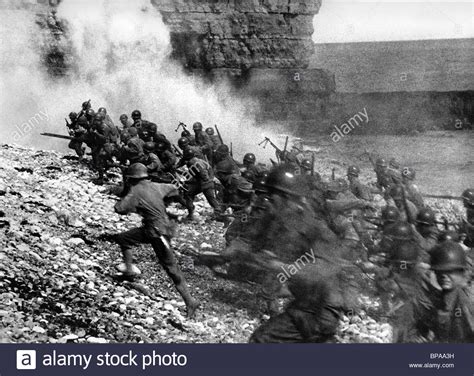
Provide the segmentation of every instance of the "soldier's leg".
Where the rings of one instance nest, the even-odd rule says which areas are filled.
[[[216,214],[220,214],[222,212],[221,207],[221,206],[217,200],[215,192],[214,187],[203,189],[203,193],[207,200],[209,204],[214,210]]]
[[[133,254],[132,253],[131,248],[138,244],[140,244],[148,241],[148,237],[147,237],[143,228],[135,228],[128,231],[115,235],[115,241],[120,245],[123,257],[123,260],[126,266],[126,274],[132,275]]]
[[[303,337],[295,325],[292,318],[288,313],[285,312],[274,317],[256,329],[248,341],[251,343],[300,343],[304,341]]]
[[[191,220],[192,219],[194,212],[195,207],[193,202],[195,197],[199,192],[200,191],[198,186],[190,184],[186,186],[187,192],[186,190],[185,197],[186,207],[188,211],[188,216]]]
[[[189,291],[184,277],[177,263],[175,256],[167,238],[162,236],[161,238],[155,238],[151,239],[151,243],[154,249],[160,263],[174,283],[178,292],[182,297],[187,307],[188,313],[188,317],[194,316],[195,310],[198,308],[199,304],[191,295]]]

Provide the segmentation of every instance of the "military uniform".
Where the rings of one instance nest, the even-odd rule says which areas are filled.
[[[197,304],[191,296],[188,290],[183,276],[180,270],[173,252],[169,244],[169,240],[173,236],[174,230],[173,226],[170,222],[165,208],[164,199],[165,197],[177,194],[175,186],[170,184],[161,184],[153,183],[147,180],[142,180],[131,187],[130,192],[119,202],[115,206],[115,211],[120,214],[137,213],[143,217],[143,223],[142,227],[133,229],[117,235],[116,238],[122,249],[126,263],[132,264],[130,248],[141,243],[151,243],[159,262],[173,281],[178,291],[181,295],[189,309],[195,309]]]

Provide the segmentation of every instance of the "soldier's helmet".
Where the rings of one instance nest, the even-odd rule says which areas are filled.
[[[395,200],[399,200],[403,199],[404,193],[404,191],[403,186],[399,185],[395,185],[390,188],[390,193],[389,191],[390,197],[391,197]]]
[[[77,124],[81,126],[87,126],[88,124],[87,118],[83,115],[84,116],[80,116],[77,120]]]
[[[442,243],[446,241],[451,241],[458,242],[460,239],[459,234],[455,231],[449,230],[441,233],[438,237],[438,241],[441,243]]]
[[[183,159],[187,161],[195,157],[195,151],[190,148],[188,148],[183,150]]]
[[[168,147],[166,143],[162,141],[159,141],[159,142],[155,144],[155,147],[157,151],[161,152],[165,151]]]
[[[378,158],[376,161],[376,166],[379,167],[388,167],[388,165],[385,159],[381,158]]]
[[[359,167],[352,165],[353,166],[349,166],[347,172],[347,176],[351,176],[358,177],[360,173],[360,171]]]
[[[466,189],[462,194],[463,202],[466,207],[474,207],[474,189]]]
[[[282,164],[278,166],[271,171],[265,181],[265,186],[271,191],[279,191],[298,196],[301,195],[299,184],[297,177],[294,173],[294,168],[291,166]]]
[[[448,271],[465,270],[468,266],[466,254],[461,245],[458,243],[451,241],[446,241],[439,244],[430,252],[431,260],[431,269],[435,271]]]
[[[189,139],[185,137],[181,137],[178,141],[178,145],[182,150],[186,148],[188,145],[189,147]]]
[[[253,181],[255,177],[254,176],[250,171],[246,171],[242,172],[241,176],[248,181]]]
[[[433,226],[435,222],[436,219],[435,214],[430,208],[425,207],[425,208],[420,209],[416,219],[416,223],[419,224]]]
[[[77,114],[76,112],[72,112],[69,114],[69,118],[72,120],[78,119],[77,118]]]
[[[214,129],[211,127],[207,127],[209,128],[206,128],[205,132],[209,135],[211,136],[214,135]]]
[[[387,206],[382,209],[382,220],[385,222],[390,223],[394,223],[400,220],[400,213],[398,209],[396,207],[392,206]]]
[[[147,167],[144,165],[140,163],[137,163],[133,164],[128,168],[126,173],[126,177],[136,179],[140,179],[147,178],[148,176]]]
[[[406,180],[410,180],[411,181],[415,179],[416,175],[416,173],[414,169],[410,167],[403,167],[402,171],[402,175]]]
[[[268,191],[267,187],[266,186],[266,178],[259,177],[258,179],[253,182],[253,186],[252,189],[257,193],[267,193]]]
[[[96,115],[95,113],[94,119],[93,117],[94,123],[98,123],[103,121],[104,119],[103,115],[98,113]]]
[[[141,113],[139,110],[134,110],[131,115],[132,119],[135,121],[141,119],[142,114]]]
[[[417,262],[419,258],[419,248],[413,244],[407,243],[403,243],[399,245],[391,248],[391,252],[390,253],[389,258],[391,262],[400,263],[404,263],[413,264]]]
[[[119,120],[123,121],[128,120],[128,116],[126,114],[122,114],[122,116],[121,114]]]
[[[100,107],[97,112],[99,113],[103,113],[105,116],[107,113],[107,111],[105,107]]]
[[[220,144],[216,150],[216,154],[222,155],[226,155],[229,154],[230,151],[228,146],[224,144],[221,145]]]
[[[394,169],[398,169],[400,168],[400,164],[399,163],[395,158],[391,158],[389,162],[389,166]]]
[[[193,130],[196,131],[201,131],[203,130],[203,126],[202,123],[198,122],[195,122],[193,125]]]
[[[254,164],[256,162],[256,158],[254,154],[252,153],[248,153],[244,155],[243,162],[245,164]]]
[[[300,164],[300,165],[302,169],[307,171],[311,171],[313,167],[312,165],[312,161],[308,159],[303,159]]]
[[[191,136],[191,134],[188,130],[184,130],[181,134],[181,137],[187,137]]]
[[[155,149],[155,143],[153,142],[146,142],[143,147],[145,151],[149,152],[153,152]]]
[[[86,115],[91,118],[95,116],[95,114],[94,110],[90,109],[89,108],[86,112]]]
[[[84,110],[85,110],[89,109],[91,105],[89,101],[85,101],[84,103],[83,101],[82,108]]]
[[[131,138],[132,137],[136,137],[138,135],[138,131],[137,128],[133,127],[130,127],[128,130],[128,132]]]
[[[398,240],[411,240],[413,237],[413,233],[409,223],[405,222],[396,222],[396,223],[392,225],[387,234],[387,235],[393,239]]]

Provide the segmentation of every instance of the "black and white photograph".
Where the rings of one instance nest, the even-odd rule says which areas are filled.
[[[340,0],[0,0],[0,344],[248,344],[427,344],[465,344],[474,342],[474,134],[474,5],[472,1]],[[418,368],[454,368],[454,355],[440,354]],[[42,367],[72,365],[55,352],[54,358],[36,356]],[[173,362],[182,367],[185,359],[175,355]]]

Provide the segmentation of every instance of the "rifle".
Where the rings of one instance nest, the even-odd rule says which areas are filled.
[[[285,142],[284,150],[283,151],[283,155],[287,155],[286,154],[288,143],[289,138],[287,135]]]
[[[178,126],[175,131],[175,132],[179,132],[177,131],[181,128],[183,128],[184,132],[185,131],[189,130],[187,129],[187,125],[185,123],[181,122],[179,122]]]
[[[48,137],[63,139],[69,140],[73,140],[73,137],[71,136],[67,136],[58,134],[50,133],[41,133],[40,135]]]
[[[87,110],[81,109],[81,111],[79,111],[78,118],[83,115],[86,115],[84,114],[88,111]],[[86,106],[86,108],[89,107],[90,103],[91,103],[91,99],[90,99],[85,103],[87,103]]]
[[[71,125],[68,121],[66,117],[65,119],[66,125],[69,129],[71,126]]]
[[[311,176],[314,176],[315,159],[315,154],[313,153],[312,152],[311,168]]]
[[[233,144],[231,141],[230,146],[230,155],[233,159]]]
[[[175,152],[178,156],[178,157],[182,158],[183,156],[182,152],[173,144],[172,146]]]
[[[269,143],[276,151],[276,155],[279,163],[281,160],[282,150],[275,145],[268,137],[265,137],[263,141],[258,144],[258,146],[262,146],[263,145],[264,150]]]
[[[215,128],[218,135],[219,139],[222,145],[223,144],[224,144],[221,134],[217,126],[218,125],[214,125]]]

